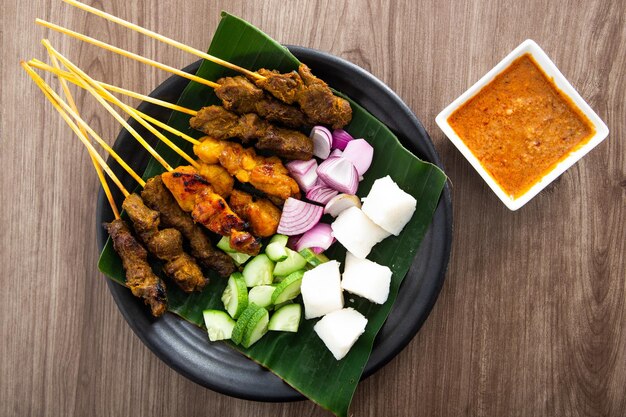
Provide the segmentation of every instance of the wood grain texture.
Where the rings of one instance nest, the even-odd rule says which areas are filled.
[[[359,385],[352,407],[354,416],[626,416],[626,148],[624,138],[626,79],[626,3],[622,1],[452,1],[240,1],[111,1],[92,4],[203,50],[208,44],[223,9],[249,20],[280,41],[325,50],[360,65],[385,82],[406,101],[430,133],[453,184],[455,230],[452,256],[445,284],[433,312],[414,340],[386,367]],[[144,347],[119,314],[96,267],[97,255],[94,219],[97,178],[80,144],[17,65],[20,59],[45,58],[39,41],[44,35],[96,78],[147,93],[168,75],[34,26],[34,17],[41,17],[181,68],[195,59],[70,7],[57,0],[4,0],[1,18],[0,102],[2,150],[0,154],[2,200],[8,203],[0,214],[3,301],[0,305],[0,416],[317,416],[328,415],[311,403],[269,404],[232,399],[197,386],[169,368]],[[610,128],[610,137],[519,212],[509,212],[435,126],[435,115],[527,37],[537,41]],[[89,123],[111,142],[119,127],[88,97],[77,93],[77,102]]]

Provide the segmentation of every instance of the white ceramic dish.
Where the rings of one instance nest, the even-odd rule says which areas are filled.
[[[607,137],[609,132],[607,126],[583,99],[567,80],[543,50],[532,40],[528,39],[517,47],[476,83],[444,109],[436,118],[436,123],[476,170],[505,205],[511,210],[517,210],[529,201],[554,180]],[[506,193],[490,175],[448,123],[449,116],[490,82],[516,59],[526,53],[530,53],[542,70],[553,79],[556,85],[565,95],[569,96],[576,105],[587,117],[593,125],[595,133],[586,144],[579,148],[558,164],[524,194],[515,198]]]

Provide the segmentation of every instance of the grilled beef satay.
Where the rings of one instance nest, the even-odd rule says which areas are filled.
[[[305,64],[300,64],[298,72],[294,71],[284,74],[274,71],[261,69],[257,72],[266,78],[255,80],[256,85],[272,94],[276,98],[288,104],[298,103],[304,114],[314,123],[330,125],[335,129],[342,128],[350,122],[352,117],[352,110],[348,101],[335,95],[324,81],[314,76]]]
[[[192,257],[183,251],[181,232],[171,228],[159,230],[160,218],[158,212],[147,207],[139,195],[131,193],[124,201],[122,206],[132,220],[136,232],[140,239],[147,247],[150,252],[158,258],[165,261],[164,270],[166,274],[172,278],[183,291],[190,292],[202,290],[207,283],[207,279],[203,275],[200,268]]]
[[[217,140],[210,137],[203,137],[200,144],[194,146],[194,153],[204,162],[208,164],[214,164],[218,163],[227,170],[229,174],[233,176],[243,183],[249,183],[258,190],[263,192],[275,203],[280,205],[289,197],[299,198],[300,194],[299,185],[288,175],[288,171],[279,158],[258,156],[253,148],[244,148],[238,143]]]
[[[245,230],[247,223],[234,213],[223,198],[215,192],[208,181],[200,175],[196,169],[190,166],[180,166],[170,172],[163,173],[161,177],[164,184],[172,194],[182,209],[191,213],[193,220],[201,224],[214,233],[230,237],[230,246],[239,252],[255,255],[259,253],[260,247],[260,240]]]
[[[150,306],[151,312],[154,317],[158,317],[164,314],[167,308],[166,289],[165,285],[159,277],[154,274],[147,260],[147,251],[135,238],[131,233],[129,228],[125,222],[119,218],[109,223],[104,223],[103,225],[109,234],[112,240],[114,248],[122,260],[123,265],[126,275],[126,284],[130,289],[133,295],[143,299],[146,304]]]
[[[220,85],[214,89],[217,96],[222,102],[224,108],[240,115],[251,113],[255,113],[268,121],[279,123],[292,128],[300,128],[313,125],[300,109],[282,102],[269,95],[246,78],[242,76],[236,76],[234,77],[225,77],[216,81]]]
[[[192,128],[199,130],[216,139],[226,139],[235,137],[239,138],[245,143],[256,139],[254,146],[258,149],[270,151],[279,156],[289,159],[307,160],[311,159],[313,152],[313,143],[311,139],[300,132],[275,126],[267,121],[262,119],[256,114],[250,113],[240,116],[220,106],[207,106],[198,111],[197,115],[189,120]]]
[[[250,223],[250,228],[255,235],[262,237],[270,237],[276,233],[280,221],[281,211],[273,204],[269,200],[261,198],[256,198],[249,194],[238,190],[233,190],[229,199],[230,206],[238,215]]]
[[[219,250],[215,249],[209,239],[199,226],[195,223],[189,215],[182,210],[172,195],[165,186],[160,176],[155,176],[147,181],[141,194],[142,199],[148,207],[159,212],[162,225],[176,229],[188,240],[191,251],[191,255],[203,266],[214,270],[221,276],[226,277],[237,270],[231,257]]]

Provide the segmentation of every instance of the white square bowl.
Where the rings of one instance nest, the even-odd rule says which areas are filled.
[[[543,50],[533,41],[533,40],[527,39],[510,53],[491,70],[465,92],[438,114],[435,121],[441,129],[450,140],[454,144],[500,199],[510,210],[517,210],[538,194],[543,189],[607,137],[609,132],[607,126],[583,99],[567,80]],[[452,128],[448,122],[447,118],[509,66],[513,61],[528,52],[547,76],[553,79],[555,84],[565,95],[569,97],[580,110],[590,121],[596,133],[584,145],[572,152],[551,170],[538,182],[522,195],[514,198],[505,192],[492,177]]]

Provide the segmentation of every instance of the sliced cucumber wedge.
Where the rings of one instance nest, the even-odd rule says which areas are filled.
[[[275,234],[270,240],[270,244],[273,243],[278,243],[282,246],[284,247],[287,245],[289,237],[285,235],[279,234]]]
[[[219,241],[216,246],[223,251],[227,253],[233,253],[238,252],[230,246],[230,238],[227,236],[223,236]]]
[[[268,332],[269,312],[264,308],[260,307],[252,316],[247,323],[241,344],[246,348],[248,348],[258,341],[262,337]]]
[[[261,307],[254,304],[249,304],[247,308],[243,311],[241,315],[237,320],[232,332],[231,337],[232,342],[239,345],[242,341],[247,328],[247,324],[254,315]]]
[[[303,268],[307,263],[304,257],[302,257],[299,253],[292,250],[288,248],[284,248],[288,255],[286,259],[277,263],[274,269],[273,274],[276,276],[286,276],[294,272]]]
[[[274,263],[264,253],[256,256],[247,263],[242,272],[247,286],[252,287],[260,285],[268,285],[272,283],[273,279]]]
[[[244,264],[251,256],[244,253],[238,252],[231,247],[229,237],[223,236],[218,243],[217,247],[223,251],[233,259],[237,266]]]
[[[271,305],[271,298],[273,293],[275,289],[275,286],[267,285],[259,285],[261,286],[256,286],[250,289],[248,296],[249,303],[253,303],[261,307],[267,307]]]
[[[235,272],[229,277],[227,285],[222,295],[221,299],[227,312],[232,318],[237,319],[246,308],[248,305],[248,295],[245,281],[241,273]]]
[[[298,252],[307,262],[314,267],[318,266],[321,264],[329,261],[329,258],[325,255],[323,253],[317,254],[310,248],[306,248]]]
[[[268,323],[268,330],[275,331],[297,332],[301,318],[302,312],[301,304],[294,303],[283,306],[274,313]]]
[[[267,245],[265,252],[269,258],[273,261],[277,262],[285,260],[288,256],[287,254],[286,247],[279,242],[274,242]]]
[[[203,313],[204,321],[208,331],[209,340],[213,342],[215,341],[231,339],[233,329],[236,323],[226,312],[218,310],[204,310]]]
[[[292,273],[283,279],[281,283],[277,285],[272,295],[272,299],[271,300],[272,304],[280,304],[293,299],[300,294],[300,288],[303,276],[304,276],[304,271],[300,270]]]

